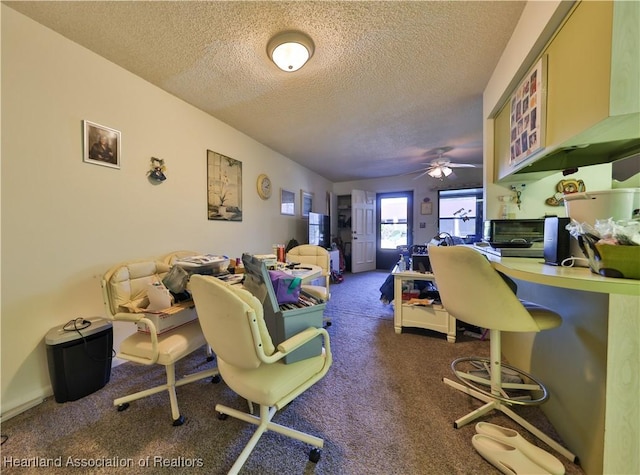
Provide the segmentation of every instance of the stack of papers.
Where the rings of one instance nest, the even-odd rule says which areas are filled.
[[[208,254],[204,255],[188,256],[176,260],[176,263],[186,263],[200,265],[209,265],[217,263],[222,262],[227,259],[225,256],[219,256]]]

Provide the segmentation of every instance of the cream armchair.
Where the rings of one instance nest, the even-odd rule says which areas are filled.
[[[218,404],[215,408],[222,420],[228,415],[256,425],[257,429],[228,473],[235,474],[239,472],[264,432],[271,430],[314,446],[309,455],[309,460],[315,463],[320,459],[320,450],[323,446],[323,439],[271,422],[276,412],[281,409],[324,377],[332,363],[329,335],[325,329],[311,327],[291,337],[275,347],[264,320],[262,303],[250,293],[237,285],[230,285],[210,276],[194,275],[191,279],[190,285],[206,339],[216,353],[221,376],[230,388],[240,396],[260,406],[260,417]],[[324,348],[320,355],[287,364],[282,361],[286,355],[318,336],[323,336]]]
[[[169,392],[173,426],[183,425],[185,418],[179,412],[175,387],[212,376],[214,383],[220,380],[217,368],[208,369],[176,380],[175,362],[206,345],[206,341],[197,318],[166,332],[158,334],[158,330],[150,317],[152,312],[144,313],[148,304],[147,289],[150,284],[160,282],[170,268],[168,264],[156,261],[133,261],[115,266],[106,272],[102,279],[103,299],[107,317],[114,321],[146,324],[147,332],[136,331],[123,340],[116,356],[125,360],[144,365],[161,365],[165,367],[167,379],[166,384],[115,399],[114,404],[121,411],[128,408],[130,402],[162,391]],[[178,311],[195,313],[193,302],[181,302]]]
[[[302,264],[309,264],[318,266],[322,268],[322,276],[318,280],[324,281],[324,285],[311,285],[303,284],[302,288],[309,293],[327,302],[330,297],[330,255],[328,251],[320,246],[304,244],[293,248],[286,254],[286,259],[291,262],[296,262]]]

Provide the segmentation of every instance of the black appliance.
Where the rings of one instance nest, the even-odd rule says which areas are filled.
[[[310,245],[317,245],[326,249],[331,248],[330,216],[318,213],[310,212],[308,219],[308,240]]]
[[[49,373],[56,402],[60,403],[77,400],[98,390],[105,386],[110,381],[113,343],[113,331],[111,322],[98,317],[92,317],[88,319],[80,319],[50,330],[45,337]]]
[[[487,252],[503,257],[532,257],[539,258],[543,257],[544,225],[544,219],[500,219],[496,220],[488,220],[483,223],[483,243],[473,243],[477,246],[482,248]]]
[[[422,273],[431,273],[432,271],[430,260],[428,254],[412,254],[411,260],[412,264],[412,270]]]
[[[532,242],[543,242],[544,234],[544,219],[501,219],[497,220],[489,220],[484,222],[483,236],[483,240],[488,243],[493,247],[498,248],[502,247],[506,248],[511,247],[531,247]]]
[[[545,264],[554,265],[561,265],[564,260],[571,256],[570,245],[571,238],[569,232],[566,228],[571,218],[547,217],[544,222],[544,260]]]

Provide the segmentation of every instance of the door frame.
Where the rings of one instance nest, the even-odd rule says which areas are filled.
[[[369,191],[352,189],[351,196],[352,234],[352,261],[351,272],[355,273],[376,270],[376,238],[375,219],[377,202],[375,198],[376,194]]]
[[[407,247],[413,246],[414,190],[407,190],[405,191],[376,193],[376,268],[383,270],[392,270],[399,258],[399,253],[397,250],[381,249],[381,199],[388,198],[407,197]]]

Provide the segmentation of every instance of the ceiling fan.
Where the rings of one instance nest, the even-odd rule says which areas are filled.
[[[461,163],[453,163],[443,154],[453,149],[451,147],[445,147],[434,150],[438,157],[422,165],[428,165],[421,174],[416,177],[416,179],[421,177],[426,174],[434,178],[442,180],[447,177],[451,176],[453,172],[452,168],[472,168],[477,166],[473,164]]]

